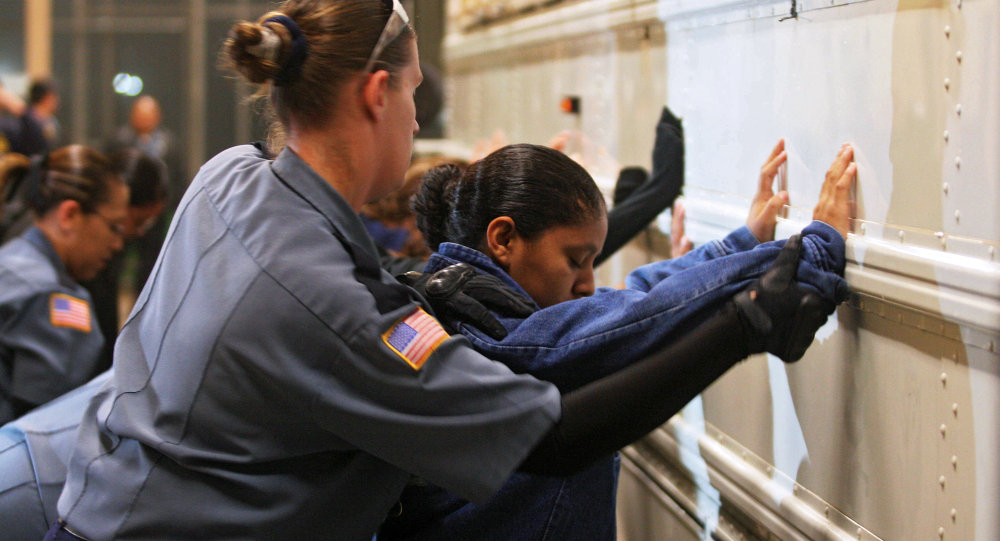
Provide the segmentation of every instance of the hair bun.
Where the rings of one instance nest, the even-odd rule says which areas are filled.
[[[262,84],[274,78],[281,70],[280,58],[284,47],[284,38],[281,31],[257,23],[242,21],[233,26],[223,48],[223,58],[238,73],[245,77],[248,82],[256,84]]]
[[[447,226],[448,216],[453,205],[451,194],[454,186],[462,176],[463,171],[459,166],[450,163],[433,167],[423,175],[421,185],[413,200],[412,206],[415,213],[417,225],[423,235],[426,244],[432,251],[436,251],[439,244],[447,240]]]

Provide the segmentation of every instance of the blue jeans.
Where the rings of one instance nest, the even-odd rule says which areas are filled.
[[[563,478],[515,473],[494,497],[484,504],[475,505],[432,485],[409,485],[401,497],[402,513],[387,520],[378,536],[378,541],[440,541],[449,540],[476,541],[571,541],[575,540],[611,541],[615,539],[615,507],[619,456],[600,460],[582,472]]]

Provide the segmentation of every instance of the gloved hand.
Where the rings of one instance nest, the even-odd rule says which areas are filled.
[[[397,277],[400,282],[414,289],[428,301],[436,314],[442,317],[449,317],[474,326],[496,340],[500,340],[507,336],[507,331],[499,321],[490,313],[491,309],[506,317],[527,317],[535,311],[535,305],[527,298],[507,286],[495,277],[477,272],[473,267],[463,263],[459,263],[444,268],[433,273],[408,272]]]
[[[671,192],[674,194],[667,206],[669,206],[680,192],[684,181],[685,155],[685,145],[682,121],[671,112],[668,107],[664,107],[656,127],[656,136],[652,156],[652,166],[651,175],[658,178],[662,178],[669,183]]]
[[[793,235],[785,244],[775,261],[762,277],[735,296],[733,300],[750,341],[752,353],[766,351],[789,363],[799,360],[811,343],[817,330],[823,325],[835,309],[835,305],[796,281],[796,275],[802,243],[801,235]]]

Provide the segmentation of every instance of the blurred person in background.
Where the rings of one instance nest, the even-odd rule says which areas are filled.
[[[46,78],[32,83],[29,90],[29,99],[27,103],[18,96],[0,85],[0,111],[5,114],[0,120],[0,130],[7,142],[8,150],[28,156],[46,152],[57,145],[59,128],[55,115],[59,105],[59,96],[54,83]]]
[[[382,267],[394,275],[413,270],[418,271],[422,269],[431,252],[424,242],[422,235],[416,224],[415,214],[411,207],[413,197],[419,189],[424,174],[433,167],[446,163],[453,163],[461,167],[467,166],[461,159],[434,156],[415,159],[407,169],[402,187],[386,196],[363,206],[359,214],[368,232],[374,240],[380,256]]]
[[[127,185],[130,194],[123,236],[126,246],[149,234],[167,204],[168,194],[166,166],[162,161],[132,148],[127,148],[108,156],[113,168]],[[94,279],[83,282],[84,287],[91,293],[94,311],[105,339],[99,363],[94,368],[95,375],[111,367],[114,342],[120,327],[120,301],[125,294],[130,301],[138,291],[123,291],[120,287],[123,274],[130,271],[126,269],[124,251],[115,254],[104,269]]]
[[[6,184],[15,180],[26,183],[34,222],[22,235],[0,248],[0,422],[6,422],[43,403],[87,381],[92,376],[104,341],[88,292],[78,282],[94,278],[121,247],[127,216],[128,188],[119,178],[106,158],[95,150],[79,145],[73,145],[31,158],[12,153],[0,159],[0,176]]]
[[[40,79],[33,82],[29,89],[29,103],[28,112],[39,125],[47,144],[47,149],[53,149],[58,147],[60,142],[60,126],[58,120],[55,116],[60,104],[60,98],[57,87],[54,81],[50,79]]]
[[[186,179],[180,169],[173,136],[170,130],[162,126],[162,112],[159,102],[151,95],[142,95],[135,100],[130,110],[129,122],[125,125],[121,126],[107,145],[107,150],[109,155],[128,148],[135,149],[164,163],[168,187],[168,196],[167,203],[159,218],[151,224],[148,233],[134,240],[128,250],[137,252],[139,262],[135,273],[131,275],[134,279],[133,284],[125,284],[138,293],[141,290],[152,269],[161,248],[170,220],[187,185]]]

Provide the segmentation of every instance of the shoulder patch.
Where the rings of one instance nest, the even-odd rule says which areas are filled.
[[[419,307],[408,316],[400,320],[382,335],[383,342],[415,370],[420,370],[426,360],[449,335],[434,318]]]
[[[84,332],[91,332],[92,328],[91,323],[91,313],[89,303],[84,300],[65,294],[55,293],[50,296],[50,322],[55,326],[72,328]]]

